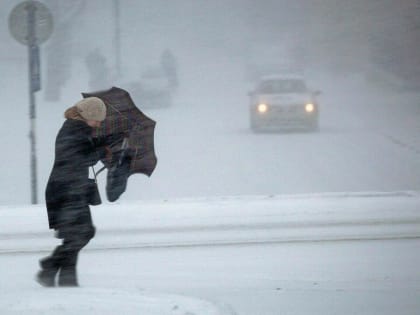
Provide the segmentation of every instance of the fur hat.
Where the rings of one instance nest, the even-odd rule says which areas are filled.
[[[75,104],[79,114],[86,120],[102,121],[105,119],[106,115],[106,107],[104,103],[100,98],[96,97],[90,97],[83,99]]]

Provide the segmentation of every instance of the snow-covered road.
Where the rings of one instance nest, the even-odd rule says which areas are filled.
[[[377,192],[264,196],[240,196],[109,204],[93,208],[94,220],[99,232],[81,254],[79,275],[82,288],[75,290],[68,289],[52,290],[41,288],[33,279],[38,259],[58,243],[51,232],[47,232],[45,210],[42,206],[0,207],[0,268],[3,278],[0,287],[0,314],[75,314],[126,314],[215,315],[340,314],[417,315],[420,308],[420,251],[420,191],[400,191],[385,193]]]
[[[296,195],[242,196],[204,198],[192,199],[108,204],[93,208],[94,219],[98,228],[97,237],[87,249],[106,249],[203,246],[208,245],[226,245],[350,240],[397,239],[407,239],[420,237],[420,193],[415,191],[402,191],[385,193],[375,192]],[[18,207],[11,211],[10,207],[0,207],[0,254],[5,253],[40,252],[48,250],[54,245],[53,234],[46,229],[47,225],[44,206]]]
[[[158,121],[156,133],[159,164],[152,179],[134,177],[125,198],[161,198],[171,198],[195,196],[311,193],[330,192],[387,191],[420,189],[420,120],[419,93],[394,94],[390,91],[374,91],[358,80],[337,78],[336,82],[316,80],[311,84],[323,90],[320,100],[320,131],[316,133],[272,133],[254,134],[249,128],[248,101],[244,84],[238,83],[236,77],[227,72],[225,78],[220,82],[206,78],[182,93],[172,108],[162,109],[146,109],[147,113]],[[143,186],[142,190],[135,190],[136,185]],[[209,95],[209,85],[215,92]]]
[[[303,315],[312,314],[341,315],[417,315],[420,307],[419,240],[394,240],[304,243],[215,247],[171,248],[128,250],[85,251],[80,258],[79,277],[83,287],[76,289],[42,289],[32,279],[37,266],[38,254],[13,255],[0,255],[0,265],[2,273],[0,308],[1,314],[82,314],[112,314],[183,315],[187,314],[202,315],[276,315],[280,314]]]

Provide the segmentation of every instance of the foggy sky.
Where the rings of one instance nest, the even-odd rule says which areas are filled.
[[[257,57],[273,59],[269,52],[296,62],[302,67],[317,66],[338,71],[364,71],[368,63],[403,76],[419,78],[417,71],[409,70],[420,63],[418,56],[410,52],[419,47],[420,6],[417,0],[393,1],[347,1],[327,0],[307,1],[267,0],[259,2],[250,0],[208,1],[181,0],[175,1],[149,1],[119,0],[122,65],[127,73],[136,63],[148,62],[168,47],[184,57],[195,56],[200,59],[219,51],[234,57],[234,62],[245,64],[252,63]],[[55,29],[52,40],[44,45],[47,50],[63,49],[72,56],[61,56],[70,64],[75,57],[84,58],[87,52],[99,47],[107,58],[111,68],[115,66],[115,21],[114,0],[66,1],[44,0],[54,13]],[[23,48],[10,41],[7,26],[8,12],[21,1],[3,0],[0,5],[3,27],[0,35],[3,43],[0,57],[9,58],[16,54],[21,57]]]

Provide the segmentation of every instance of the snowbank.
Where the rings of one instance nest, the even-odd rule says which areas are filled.
[[[412,238],[420,236],[420,192],[411,191],[396,192],[332,193],[328,194],[216,197],[210,198],[138,202],[107,204],[92,208],[97,234],[96,238],[88,245],[87,250],[95,250],[117,248],[132,248],[180,246],[188,246],[303,241],[350,240],[398,238]],[[0,207],[0,253],[48,251],[59,242],[48,228],[44,205],[18,207]]]

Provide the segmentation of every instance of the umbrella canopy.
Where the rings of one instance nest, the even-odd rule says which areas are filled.
[[[82,93],[83,98],[95,96],[102,99],[107,107],[107,115],[101,127],[96,130],[97,137],[107,137],[110,139],[118,139],[116,143],[107,143],[112,146],[113,151],[117,151],[123,149],[129,149],[131,160],[128,171],[128,176],[137,173],[142,173],[150,177],[156,167],[157,161],[154,146],[154,131],[156,122],[148,117],[138,109],[131,98],[129,93],[123,89],[117,87],[113,87],[108,90],[90,93]],[[109,168],[112,166],[105,160],[102,162]],[[124,135],[126,137],[112,137],[112,136]]]
[[[141,173],[151,177],[157,163],[157,159],[154,148],[154,130],[156,122],[149,118],[136,107],[128,92],[120,88],[112,87],[111,89],[103,91],[91,93],[82,93],[83,97],[88,97],[95,96],[103,100],[107,108],[107,115],[102,125],[95,132],[97,137],[105,138],[105,144],[109,145],[113,152],[113,156],[112,161],[102,160],[108,171],[107,177],[106,192],[108,200],[112,202],[117,200],[126,189],[128,177],[135,173]]]

